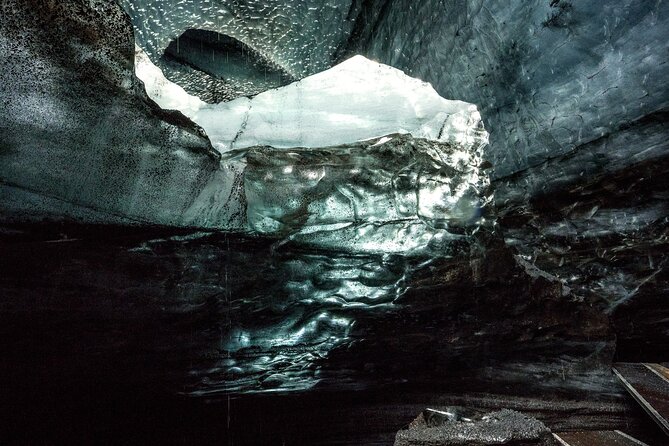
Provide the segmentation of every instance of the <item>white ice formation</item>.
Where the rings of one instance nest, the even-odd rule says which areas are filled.
[[[164,77],[161,70],[153,64],[141,50],[136,50],[136,71],[139,78],[144,81],[148,95],[162,107],[179,110],[203,127],[214,145],[220,152],[264,145],[280,148],[309,147],[327,147],[360,141],[395,133],[410,134],[417,138],[468,145],[473,145],[484,137],[479,130],[481,118],[476,106],[465,102],[444,99],[427,83],[411,77],[394,68],[374,62],[362,56],[355,56],[330,69],[277,89],[267,91],[250,98],[243,97],[229,102],[208,104],[193,96]]]

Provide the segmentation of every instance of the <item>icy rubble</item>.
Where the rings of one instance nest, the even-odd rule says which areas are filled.
[[[172,83],[138,49],[136,67],[138,76],[145,81],[148,94],[163,107],[177,107],[204,128],[216,148],[223,153],[222,170],[244,178],[237,182],[243,189],[243,195],[229,187],[236,182],[227,181],[225,189],[238,194],[234,200],[246,202],[246,229],[323,247],[385,252],[408,252],[428,246],[439,247],[442,252],[469,227],[475,227],[484,221],[483,210],[489,200],[485,195],[489,179],[481,170],[481,150],[488,140],[475,105],[441,98],[429,84],[408,76],[396,69],[356,56],[330,69],[284,87],[226,103],[206,104]]]

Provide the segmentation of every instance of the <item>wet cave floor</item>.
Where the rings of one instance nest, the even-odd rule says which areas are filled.
[[[0,378],[2,385],[0,436],[5,444],[141,443],[188,444],[391,444],[396,433],[426,407],[460,407],[477,410],[511,408],[537,417],[553,430],[621,428],[651,443],[662,436],[609,372],[615,346],[606,328],[579,331],[570,326],[601,324],[596,314],[566,305],[565,314],[552,314],[551,331],[537,336],[537,321],[551,311],[551,286],[534,281],[526,293],[545,299],[541,306],[523,305],[522,312],[488,300],[486,288],[508,300],[494,282],[477,286],[474,294],[426,282],[421,268],[406,280],[407,266],[388,260],[324,261],[322,257],[290,252],[277,253],[272,241],[212,233],[192,233],[165,229],[63,225],[12,225],[3,228],[0,291],[3,297],[0,307]],[[335,294],[364,285],[367,300],[371,289],[389,289],[411,282],[403,296],[377,296],[379,303],[361,300],[343,305],[330,301]],[[315,302],[284,285],[309,282],[327,296]],[[430,275],[439,276],[439,267],[432,265]],[[294,261],[306,276],[294,273]],[[514,294],[526,292],[511,283]],[[451,262],[446,271],[460,271]],[[512,322],[526,318],[527,326]]]

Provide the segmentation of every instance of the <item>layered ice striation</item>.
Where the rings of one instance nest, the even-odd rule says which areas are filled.
[[[278,236],[317,246],[380,252],[408,252],[430,246],[443,248],[453,245],[453,241],[485,221],[488,179],[481,169],[481,151],[488,137],[475,106],[464,102],[447,100],[439,96],[430,85],[393,68],[356,56],[331,69],[278,89],[220,104],[207,104],[167,80],[139,49],[137,55],[137,73],[145,82],[148,94],[164,107],[179,108],[205,129],[213,144],[223,155],[222,168],[242,172],[247,227],[254,232]]]
[[[0,221],[16,221],[72,220],[88,223],[152,224],[181,226],[190,224],[188,212],[196,197],[207,199],[200,193],[209,182],[219,181],[220,154],[214,150],[203,131],[179,113],[163,110],[149,101],[141,83],[133,74],[134,44],[131,24],[118,3],[104,0],[86,2],[65,1],[49,2],[8,1],[0,3],[0,142]]]

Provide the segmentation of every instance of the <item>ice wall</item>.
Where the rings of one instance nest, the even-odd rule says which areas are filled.
[[[356,56],[330,69],[281,88],[267,91],[252,98],[241,98],[222,104],[206,104],[166,79],[159,68],[152,64],[143,51],[136,49],[136,72],[145,83],[149,95],[162,106],[178,108],[205,128],[213,144],[222,154],[221,175],[231,177],[238,175],[243,185],[229,197],[219,194],[219,200],[243,202],[246,206],[247,230],[312,245],[350,251],[406,253],[431,247],[446,255],[454,241],[485,222],[485,209],[489,202],[487,173],[482,169],[482,149],[489,140],[476,107],[464,102],[447,100],[439,96],[430,85],[390,67]]]
[[[478,225],[487,200],[487,177],[481,170],[481,149],[488,140],[475,105],[443,99],[426,83],[359,56],[326,71],[280,89],[222,104],[207,104],[166,79],[142,51],[134,47],[127,18],[117,6],[97,3],[82,11],[70,2],[48,7],[54,21],[26,6],[3,13],[1,49],[6,56],[1,78],[8,90],[1,108],[3,134],[0,171],[3,219],[17,221],[71,218],[80,222],[158,224],[249,231],[337,248],[402,252],[449,240]],[[215,151],[198,123],[202,124],[219,151]],[[393,238],[406,235],[407,241],[391,246]],[[133,71],[133,53],[136,59],[135,71],[145,82],[141,84]],[[159,107],[179,109],[197,123],[176,112]]]
[[[592,2],[558,0],[491,2],[479,0],[430,0],[418,2],[408,0],[379,2],[380,12],[368,11],[375,18],[366,25],[350,49],[406,71],[411,75],[431,82],[443,97],[457,97],[478,105],[491,133],[490,158],[498,177],[567,152],[584,143],[619,131],[620,126],[669,105],[669,79],[665,69],[669,50],[669,3],[650,0],[608,0]],[[642,152],[646,148],[639,146],[635,151]]]
[[[0,106],[0,217],[2,221],[33,221],[70,219],[81,222],[186,225],[193,221],[188,211],[196,198],[206,199],[200,192],[218,174],[220,155],[213,148],[201,129],[177,112],[163,110],[150,101],[133,72],[133,41],[131,24],[122,9],[115,2],[91,1],[85,8],[76,2],[55,2],[21,1],[0,3],[0,84],[3,91]]]

